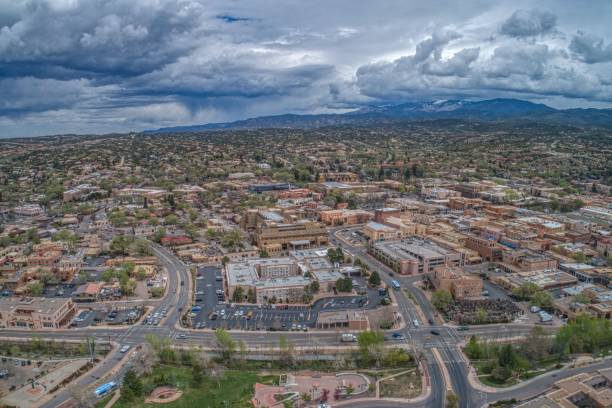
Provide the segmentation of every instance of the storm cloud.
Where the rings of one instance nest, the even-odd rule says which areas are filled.
[[[0,137],[72,132],[110,132],[233,120],[253,116],[285,113],[342,112],[365,105],[440,98],[515,97],[549,103],[555,106],[612,106],[612,30],[607,22],[612,11],[609,1],[592,1],[587,6],[546,0],[535,2],[524,0],[494,2],[441,0],[435,4],[398,0],[389,0],[382,5],[345,0],[304,2],[296,0],[209,1],[185,0],[0,0]]]

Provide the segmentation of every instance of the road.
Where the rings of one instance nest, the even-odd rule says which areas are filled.
[[[432,352],[433,347],[438,350],[451,380],[454,392],[459,395],[461,408],[480,407],[497,400],[514,398],[522,399],[537,395],[556,381],[581,371],[587,371],[610,366],[610,361],[588,367],[547,374],[527,383],[495,393],[484,393],[473,388],[468,380],[468,365],[457,343],[473,334],[493,338],[508,338],[527,335],[533,326],[525,324],[492,325],[473,327],[468,331],[457,331],[455,327],[436,323],[436,314],[423,292],[412,285],[419,277],[399,277],[395,275],[392,279],[398,279],[416,301],[416,305],[400,291],[394,291],[398,309],[407,323],[403,329],[395,331],[405,335],[404,343],[420,357],[427,368],[427,373],[432,389],[429,399],[411,404],[383,401],[354,402],[353,407],[444,407],[446,386],[442,369]],[[161,264],[168,272],[168,289],[163,299],[154,306],[153,312],[168,309],[167,317],[161,321],[159,326],[135,325],[125,328],[92,327],[78,330],[24,332],[17,330],[3,330],[2,337],[23,338],[35,334],[48,339],[81,340],[88,335],[101,342],[113,342],[123,345],[136,346],[145,342],[148,334],[174,338],[176,344],[195,345],[214,348],[216,344],[214,332],[210,330],[186,330],[179,327],[178,322],[182,313],[188,310],[192,303],[191,293],[193,284],[191,275],[187,268],[173,253],[154,243],[152,247]],[[118,365],[120,355],[116,348],[107,358],[84,377],[74,382],[71,386],[83,390],[91,386],[112,380],[120,381],[127,366],[117,367],[118,372],[110,377],[104,377],[114,367]],[[282,334],[298,348],[308,349],[340,346],[341,332],[283,332]],[[278,346],[280,333],[260,331],[234,331],[231,336],[237,341],[243,341],[252,353]],[[382,278],[387,284],[391,281],[390,269],[367,254],[363,249],[342,243],[342,247],[358,256],[373,270],[378,270]],[[53,408],[71,399],[70,393],[65,390],[58,393],[53,400],[43,406]],[[419,321],[419,327],[415,327],[411,322],[415,319]],[[334,233],[331,241],[338,246]],[[440,335],[432,335],[433,328],[438,331]],[[179,333],[183,334],[185,338],[177,339]],[[423,320],[418,310],[425,316]],[[435,323],[430,326],[429,319]]]

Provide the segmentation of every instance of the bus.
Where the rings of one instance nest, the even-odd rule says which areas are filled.
[[[112,381],[102,385],[95,389],[94,393],[98,399],[99,398],[100,398],[115,390],[117,387],[117,383],[113,381]]]
[[[400,283],[396,280],[392,280],[391,282],[391,286],[396,290],[399,290],[401,286],[400,287]]]

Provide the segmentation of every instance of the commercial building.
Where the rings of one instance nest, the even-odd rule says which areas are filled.
[[[373,214],[371,212],[360,210],[335,209],[333,210],[325,210],[320,212],[320,220],[327,225],[347,225],[362,224],[367,222],[373,218]]]
[[[403,233],[399,229],[391,227],[387,225],[382,224],[378,222],[370,221],[364,226],[363,230],[364,236],[366,236],[370,242],[372,242],[401,239],[403,237]]]
[[[414,237],[408,239],[388,241],[381,241],[370,244],[368,251],[375,257],[397,272],[403,274],[414,274],[429,273],[439,266],[452,266],[459,267],[464,265],[465,261],[465,254],[447,249],[435,244],[430,241]]]
[[[340,311],[336,312],[320,312],[317,318],[316,327],[319,329],[341,329],[355,331],[363,331],[368,329],[368,320],[366,314],[360,311]]]
[[[256,244],[260,249],[264,249],[270,254],[279,254],[286,251],[316,247],[327,245],[328,241],[328,235],[327,230],[324,225],[318,222],[308,221],[301,221],[294,223],[285,223],[267,220],[258,225],[255,231],[254,236]]]
[[[502,260],[502,249],[500,245],[496,242],[492,240],[480,237],[469,235],[466,239],[464,244],[466,248],[471,249],[475,251],[484,259],[488,261],[498,261]]]
[[[294,303],[302,300],[305,286],[311,283],[311,280],[302,275],[297,263],[293,259],[286,258],[265,258],[248,260],[241,262],[227,264],[225,269],[228,294],[230,298],[234,298],[235,291],[240,287],[245,296],[251,290],[255,295],[257,303],[273,302],[277,301],[283,303]]]
[[[68,325],[76,312],[75,303],[69,298],[29,298],[0,298],[0,326],[6,328],[15,328],[42,329],[59,328]]]
[[[581,373],[571,377],[556,382],[552,388],[552,390],[545,395],[519,405],[516,407],[525,408],[586,408],[604,408],[612,406],[612,369],[610,368],[588,373]]]
[[[451,293],[455,299],[460,300],[462,299],[477,298],[482,295],[483,287],[483,283],[481,278],[476,276],[468,275],[460,268],[454,267],[440,266],[435,268],[434,268],[431,280],[435,287],[438,289],[444,290]]]

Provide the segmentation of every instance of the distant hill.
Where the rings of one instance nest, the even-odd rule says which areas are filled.
[[[213,123],[200,125],[172,127],[147,131],[143,133],[165,133],[239,129],[284,128],[315,128],[328,126],[381,124],[405,121],[414,121],[448,119],[483,121],[518,121],[583,126],[612,127],[612,109],[557,109],[544,105],[516,99],[493,99],[481,101],[445,100],[429,102],[412,102],[395,105],[369,106],[343,114],[308,114],[304,115],[292,114],[265,116],[224,123]]]

